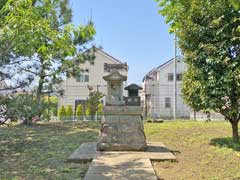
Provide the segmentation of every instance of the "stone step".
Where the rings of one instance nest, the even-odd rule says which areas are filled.
[[[116,153],[114,157],[113,155],[110,157],[106,156],[102,157],[98,157],[97,159],[94,159],[89,168],[85,176],[84,180],[138,180],[157,180],[157,178],[151,163],[149,159],[144,159],[134,158],[133,156],[125,155],[118,156]]]

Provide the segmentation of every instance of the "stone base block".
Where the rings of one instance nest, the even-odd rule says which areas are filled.
[[[97,149],[100,151],[142,151],[146,150],[147,145],[146,144],[146,140],[143,123],[141,116],[141,108],[137,107],[130,107],[126,106],[122,108],[118,106],[113,106],[104,108],[104,115],[101,124],[101,133],[97,145]]]

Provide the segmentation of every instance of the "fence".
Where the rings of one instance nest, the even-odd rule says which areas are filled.
[[[54,116],[51,117],[51,121],[58,122],[62,121],[63,122],[72,122],[87,121],[101,121],[102,117],[101,115],[95,115],[91,116],[66,116],[62,117]]]

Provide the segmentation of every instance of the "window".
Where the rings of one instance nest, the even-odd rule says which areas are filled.
[[[168,81],[173,81],[174,79],[173,73],[168,73]],[[182,81],[182,73],[180,73],[176,75],[176,80],[178,81]]]
[[[182,74],[181,73],[176,75],[178,76],[176,77],[177,81],[182,81]]]
[[[165,108],[171,108],[171,98],[167,97],[165,99]]]
[[[168,73],[168,81],[173,81],[173,73]]]
[[[77,76],[76,79],[77,82],[89,82],[89,75],[86,73],[79,73],[81,74]]]

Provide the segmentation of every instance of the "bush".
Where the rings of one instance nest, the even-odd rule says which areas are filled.
[[[3,113],[3,114],[7,119],[16,120],[20,119],[22,120],[24,124],[31,125],[33,119],[39,119],[39,120],[45,109],[46,105],[41,99],[40,103],[33,94],[11,94],[13,95],[0,96],[0,104],[7,108],[6,109],[8,110]]]
[[[63,119],[66,115],[66,111],[64,106],[61,106],[58,111],[58,116],[60,120],[64,120]]]
[[[68,105],[66,109],[66,116],[68,117],[72,117],[73,115],[73,110],[71,105]]]
[[[98,106],[98,110],[97,111],[98,115],[103,115],[103,104],[101,102]]]
[[[82,104],[79,104],[77,107],[76,112],[76,116],[84,116],[84,112]]]
[[[90,116],[91,114],[91,110],[89,106],[86,108],[86,116]]]

